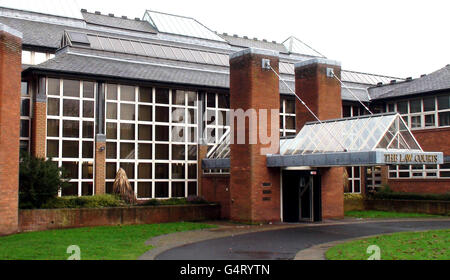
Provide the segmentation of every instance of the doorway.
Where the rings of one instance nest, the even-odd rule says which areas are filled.
[[[282,174],[283,194],[283,221],[292,223],[301,222],[316,222],[322,220],[321,209],[321,199],[320,176],[318,176],[317,171],[308,171],[284,170]]]

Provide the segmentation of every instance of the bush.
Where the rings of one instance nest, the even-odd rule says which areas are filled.
[[[417,200],[450,201],[450,193],[442,194],[416,193],[398,192],[394,192],[388,185],[384,185],[381,189],[377,190],[377,192],[370,194],[369,199],[379,199],[390,200],[388,199],[397,200]]]
[[[361,194],[351,193],[345,193],[344,196],[344,200],[348,201],[349,200],[363,200],[364,198],[365,197]]]
[[[66,209],[81,208],[98,208],[119,207],[127,205],[119,197],[115,195],[106,194],[104,195],[89,196],[79,197],[54,197],[50,199],[42,205],[41,209],[61,209],[68,208]]]
[[[38,158],[35,158],[26,153],[22,153],[20,158],[19,177],[19,207],[24,209],[39,208],[48,200],[57,196],[59,190],[68,186],[68,179],[65,171],[57,166],[57,164],[50,159],[46,160]]]
[[[208,203],[206,200],[201,197],[195,196],[190,196],[187,198],[181,198],[161,199],[162,200],[154,199],[148,200],[143,203],[139,204],[139,206],[149,206],[170,205],[179,205],[200,204],[204,204]]]

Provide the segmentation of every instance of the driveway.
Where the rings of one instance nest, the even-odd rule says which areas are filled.
[[[431,220],[407,220],[395,221],[354,223],[335,225],[314,225],[251,233],[203,241],[171,249],[161,253],[155,257],[158,260],[280,260],[293,259],[299,251],[315,245],[336,241],[374,235],[410,231],[420,231],[440,229],[450,229],[450,219]]]

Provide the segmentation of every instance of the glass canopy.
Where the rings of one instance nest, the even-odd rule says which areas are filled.
[[[296,137],[292,139],[282,140],[280,143],[280,155],[313,154],[339,152],[352,152],[386,150],[394,151],[398,150],[407,151],[422,151],[420,146],[399,114],[394,113],[384,114],[370,115],[351,118],[331,120],[330,121],[307,123]]]

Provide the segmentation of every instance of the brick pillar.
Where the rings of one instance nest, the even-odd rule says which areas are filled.
[[[208,150],[208,146],[203,144],[199,144],[197,147],[198,150],[196,151],[198,152],[197,163],[198,168],[197,173],[198,171],[197,177],[198,195],[203,197],[205,196],[203,190],[204,190],[203,185],[203,176],[202,161],[205,157],[206,158]]]
[[[105,194],[106,186],[105,180],[106,176],[106,136],[102,134],[96,134],[95,153],[95,177],[94,181],[95,187],[95,195]]]
[[[46,158],[46,137],[47,133],[46,129],[47,123],[47,108],[46,85],[46,78],[42,77],[38,81],[37,91],[34,97],[32,114],[31,143],[31,153],[34,157],[41,158]]]
[[[4,25],[0,24],[0,235],[12,234],[18,232],[18,196],[19,160],[20,124],[21,74],[22,68],[21,63],[22,35],[21,33]]]
[[[261,148],[268,146],[261,143],[261,139],[257,138],[255,144],[249,144],[249,135],[256,133],[261,125],[260,114],[258,114],[258,125],[251,130],[248,119],[244,128],[233,125],[234,142],[231,146],[230,192],[231,200],[231,208],[230,215],[232,220],[257,222],[280,221],[280,169],[267,169],[266,156],[261,153]],[[279,81],[276,75],[270,70],[262,69],[262,59],[269,59],[272,67],[278,72],[279,58],[277,52],[254,49],[247,49],[230,55],[230,104],[232,110],[242,109],[246,111],[250,109],[258,110],[263,109],[268,109],[267,127],[275,132],[276,138],[273,142],[279,143],[279,112],[272,117],[269,111],[273,109],[279,110],[280,99],[279,94]],[[236,135],[241,132],[245,133],[245,144],[236,143]],[[232,124],[236,124],[236,118],[230,117]],[[271,117],[276,119],[275,124],[271,124]]]
[[[295,75],[296,93],[310,108],[318,117],[321,120],[341,118],[342,114],[342,110],[341,87],[339,81],[333,77],[328,76],[329,69],[332,69],[337,77],[341,78],[341,70],[340,63],[335,61],[320,58],[316,58],[295,64]],[[344,203],[343,168],[320,168],[322,187],[322,214],[323,218],[342,218],[344,215]],[[296,128],[299,132],[307,121],[317,121],[297,99],[296,106]]]

